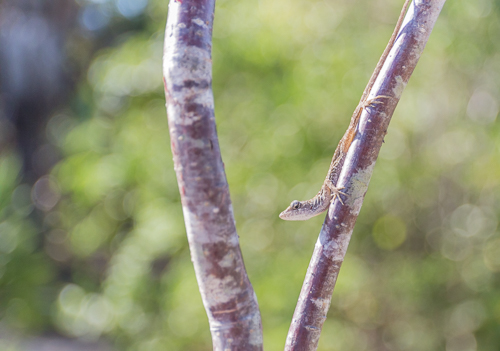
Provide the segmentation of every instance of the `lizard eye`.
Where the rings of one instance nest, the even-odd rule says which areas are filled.
[[[295,200],[291,203],[291,207],[294,209],[298,209],[300,206],[300,202],[296,200]]]

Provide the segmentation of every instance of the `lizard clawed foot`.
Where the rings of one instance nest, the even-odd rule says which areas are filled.
[[[333,203],[337,197],[343,206],[344,204],[340,196],[341,195],[345,195],[346,197],[349,196],[345,193],[340,190],[342,190],[346,188],[344,187],[340,187],[338,188],[332,184],[328,184],[329,189],[330,189],[332,194],[333,194],[332,198],[330,202]]]
[[[379,101],[379,99],[383,98],[387,98],[389,99],[393,97],[389,96],[383,95],[378,95],[373,98],[365,101],[365,102],[362,103],[362,107],[363,109],[369,107],[374,107],[374,106],[379,104],[383,104],[383,102],[381,101]]]
[[[340,196],[341,195],[349,196],[347,194],[339,190],[346,189],[343,187],[340,188],[335,188],[335,191],[333,191],[333,196],[331,202],[332,203],[334,202],[337,197],[343,206],[344,204]]]

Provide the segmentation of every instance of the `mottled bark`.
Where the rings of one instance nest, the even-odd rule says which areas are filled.
[[[287,338],[285,350],[295,350],[299,351],[316,350],[324,321],[328,312],[334,287],[350,240],[354,225],[362,205],[376,160],[394,110],[409,79],[422,53],[437,18],[446,0],[416,0],[409,9],[397,39],[371,91],[369,98],[379,95],[386,95],[394,98],[385,100],[384,103],[364,110],[361,117],[357,135],[350,148],[337,185],[348,189],[348,196],[344,206],[337,200],[330,207],[315,247],[299,298]]]
[[[228,187],[216,132],[213,95],[211,87],[212,81],[211,41],[215,0],[170,0],[166,30],[164,58],[165,91],[172,149],[191,254],[202,298],[209,320],[214,350],[262,350],[262,331],[260,314],[255,294],[246,273],[239,245]]]

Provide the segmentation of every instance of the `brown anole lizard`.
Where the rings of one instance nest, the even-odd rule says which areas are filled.
[[[390,96],[380,95],[367,99],[373,86],[388,55],[393,46],[402,24],[406,11],[412,0],[406,0],[393,33],[363,93],[359,103],[352,115],[349,127],[340,141],[335,151],[325,180],[320,190],[316,196],[309,200],[301,201],[294,200],[284,211],[280,213],[279,218],[286,220],[307,220],[327,210],[331,203],[337,198],[342,203],[341,195],[347,196],[343,191],[343,187],[337,187],[336,185],[348,151],[351,144],[356,134],[359,121],[363,109],[373,105],[382,103],[381,98],[391,98]]]

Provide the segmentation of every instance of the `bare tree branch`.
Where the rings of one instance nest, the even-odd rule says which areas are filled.
[[[357,135],[348,152],[337,186],[348,189],[348,198],[344,206],[337,200],[330,206],[309,265],[287,338],[285,350],[295,350],[299,351],[316,350],[323,324],[326,318],[335,284],[351,237],[355,222],[359,213],[381,146],[394,110],[409,79],[422,53],[445,0],[416,0],[410,7],[396,41],[370,93],[369,98],[381,95],[393,97],[383,104],[365,109],[362,114]]]
[[[170,0],[165,38],[164,65],[165,91],[172,149],[191,254],[200,290],[209,321],[214,350],[262,350],[262,331],[260,314],[255,294],[246,273],[239,245],[228,186],[221,157],[215,124],[213,95],[211,87],[212,82],[211,41],[213,22],[214,0]]]

